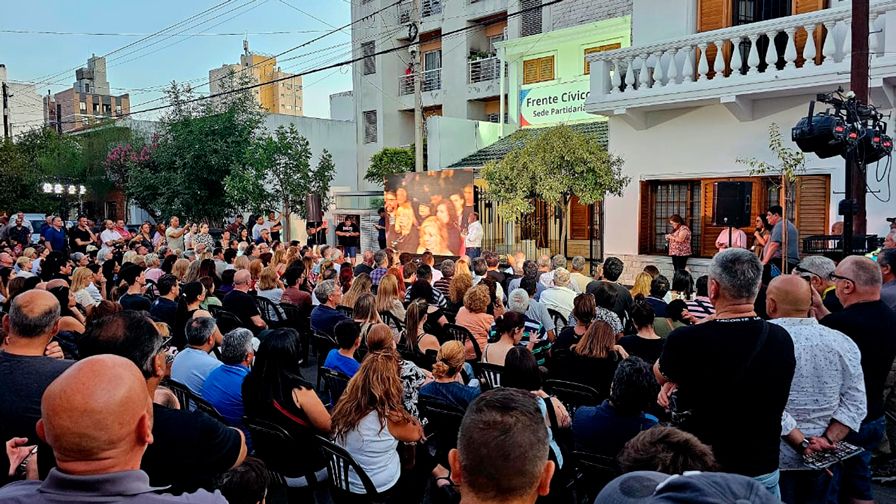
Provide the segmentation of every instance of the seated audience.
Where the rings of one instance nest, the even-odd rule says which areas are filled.
[[[694,298],[687,302],[687,308],[696,323],[701,321],[715,313],[715,309],[712,304],[708,296],[708,275],[703,275],[698,277],[695,283],[696,287],[696,294]]]
[[[574,345],[581,339],[594,319],[596,314],[596,305],[594,296],[589,294],[579,294],[574,300],[574,305],[572,316],[575,320],[575,324],[564,327],[558,336],[552,347],[553,352],[569,350]]]
[[[202,397],[204,384],[211,372],[223,364],[210,353],[221,344],[223,338],[212,317],[199,317],[188,321],[186,328],[186,335],[187,347],[177,354],[171,367],[171,378],[176,381],[186,386],[194,393]]]
[[[372,283],[368,274],[362,274],[353,279],[351,286],[345,291],[340,305],[353,309],[357,300],[362,294],[370,294]],[[382,289],[382,279],[381,284],[377,292]],[[344,284],[340,287],[344,288]]]
[[[466,363],[463,345],[457,341],[448,341],[442,345],[438,353],[432,371],[434,380],[422,386],[419,392],[420,396],[426,396],[430,398],[465,410],[472,400],[480,394],[479,382],[472,379],[469,385],[465,384],[462,373]]]
[[[320,303],[311,312],[310,320],[312,329],[328,335],[333,336],[335,325],[344,320],[350,320],[345,314],[335,308],[340,306],[343,294],[338,285],[332,280],[326,280],[319,283],[314,290],[314,295]]]
[[[688,471],[717,471],[717,465],[711,448],[703,443],[693,435],[685,431],[670,426],[655,426],[639,433],[626,442],[624,447],[618,454],[618,461],[622,472],[655,471],[671,474],[682,474]]]
[[[370,353],[379,352],[385,352],[393,354],[399,359],[399,375],[402,383],[403,393],[403,402],[406,410],[416,418],[419,417],[417,402],[419,390],[425,381],[431,378],[431,373],[420,368],[413,362],[402,358],[397,352],[395,340],[389,327],[384,324],[376,324],[370,331],[367,337],[368,349]]]
[[[125,294],[120,297],[118,301],[125,310],[149,311],[151,307],[150,300],[143,295],[145,284],[145,276],[142,268],[134,263],[126,263],[122,265],[118,275],[121,280],[126,284],[127,290]]]
[[[284,290],[283,286],[279,279],[276,268],[269,266],[262,270],[256,287],[258,296],[265,298],[275,304],[280,304]]]
[[[761,484],[749,478],[735,474],[719,473],[690,473],[683,475],[671,475],[657,472],[640,471],[624,474],[611,481],[597,496],[595,503],[614,502],[643,502],[647,503],[684,502],[775,504],[781,501],[766,491]]]
[[[203,491],[179,496],[154,494],[160,489],[151,487],[148,475],[139,468],[147,447],[153,442],[153,419],[152,402],[138,368],[131,362],[119,356],[104,355],[87,358],[73,365],[48,386],[41,401],[41,417],[36,427],[38,433],[52,448],[57,462],[44,481],[26,481],[9,485],[0,490],[0,501],[8,503],[41,503],[60,502],[60,495],[69,495],[62,501],[101,502],[191,502],[224,503],[228,502],[217,492],[213,494]]]
[[[618,342],[626,351],[629,355],[639,357],[651,364],[655,363],[661,354],[665,341],[654,331],[654,323],[655,319],[653,309],[646,301],[643,296],[639,295],[635,298],[631,313],[631,318],[637,332],[623,337]]]
[[[386,275],[381,281],[376,293],[376,311],[380,313],[389,312],[400,321],[404,320],[406,316],[406,311],[402,301],[403,297],[400,293],[397,279],[392,275]],[[356,281],[356,283],[360,280],[360,276]]]
[[[312,307],[311,294],[302,289],[301,287],[305,280],[305,272],[304,267],[301,261],[297,261],[288,267],[282,278],[286,287],[281,297],[281,302],[288,303],[299,307],[303,314],[310,314]]]
[[[149,311],[151,316],[155,319],[168,324],[170,328],[175,328],[175,321],[178,309],[178,304],[177,300],[180,294],[180,287],[175,276],[168,274],[161,275],[156,283],[156,288],[158,292],[158,296],[153,302]]]
[[[330,350],[322,367],[341,373],[350,378],[355,374],[360,366],[359,362],[355,360],[354,356],[361,344],[361,328],[359,324],[350,320],[345,320],[336,324],[333,331],[338,347]]]
[[[616,337],[610,325],[600,320],[594,320],[581,339],[567,351],[554,351],[550,362],[551,378],[575,382],[590,386],[602,394],[608,394],[614,373],[618,364],[629,356],[622,348],[616,345]]]
[[[253,347],[253,335],[250,330],[243,328],[237,328],[224,335],[221,347],[221,365],[215,368],[207,377],[202,388],[202,397],[220,413],[228,425],[243,427],[244,410],[242,396],[242,384],[249,371],[255,356],[255,351]]]
[[[616,304],[618,292],[614,286],[610,283],[602,281],[596,284],[592,284],[589,293],[593,295],[595,299],[596,309],[594,319],[603,321],[609,324],[618,338],[623,336],[624,328],[622,320],[613,309]]]
[[[651,282],[649,295],[646,299],[653,309],[656,317],[666,317],[666,309],[668,301],[666,299],[670,287],[669,280],[664,276],[658,274]]]
[[[488,341],[489,331],[495,320],[493,316],[487,313],[487,309],[490,301],[490,296],[487,286],[480,284],[468,290],[464,296],[464,306],[458,310],[455,320],[456,324],[467,329],[474,337],[480,349],[484,348]],[[473,358],[474,354],[471,345],[468,351],[468,356]]]
[[[472,403],[461,424],[457,448],[449,453],[452,480],[458,484],[466,502],[482,504],[495,504],[512,502],[533,503],[538,497],[548,495],[555,466],[549,459],[549,440],[544,424],[544,417],[538,405],[539,401],[528,392],[509,388],[498,388],[484,394]]]
[[[495,331],[499,339],[493,343],[487,343],[484,348],[482,354],[482,362],[499,366],[503,366],[508,351],[512,348],[520,343],[522,336],[525,323],[525,316],[519,313],[511,311],[499,316],[495,321]]]
[[[539,301],[544,304],[546,308],[557,312],[562,316],[564,320],[568,320],[570,314],[574,306],[574,299],[577,294],[570,286],[569,272],[563,268],[559,268],[553,271],[551,285],[542,292]],[[545,283],[544,279],[546,275],[542,275],[542,283]]]
[[[425,328],[425,323],[427,312],[430,308],[424,300],[418,299],[411,303],[406,310],[405,327],[402,343],[405,349],[415,355],[422,357],[428,352],[438,352],[440,345],[438,339],[435,335],[428,333]],[[381,283],[381,287],[386,282],[385,278]]]
[[[267,325],[261,316],[259,312],[254,299],[249,293],[252,276],[248,270],[238,270],[234,275],[233,288],[230,292],[226,294],[222,302],[223,309],[236,315],[241,321],[244,327],[250,328],[255,333],[266,328]]]
[[[658,420],[647,412],[655,401],[659,388],[653,375],[651,365],[637,357],[629,357],[617,367],[610,389],[609,397],[598,406],[583,406],[578,408],[572,427],[577,450],[615,458],[625,443],[637,434],[656,425]]]
[[[216,487],[227,500],[228,504],[264,504],[268,493],[268,489],[272,482],[270,473],[262,460],[252,457],[247,457],[243,464],[225,473],[218,479]]]

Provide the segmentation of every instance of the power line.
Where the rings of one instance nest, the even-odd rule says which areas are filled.
[[[150,35],[149,33],[94,32],[79,32],[36,30],[12,29],[0,29],[0,34],[45,35],[76,36],[107,36],[130,37],[140,37]],[[281,30],[279,31],[241,32],[221,32],[217,33],[209,32],[201,32],[167,36],[200,37],[227,36],[262,35],[287,35],[323,32],[327,30]]]
[[[265,82],[252,84],[186,100],[181,104],[184,105],[250,90],[261,87],[276,84],[280,82],[337,68],[359,62],[369,58],[387,54],[416,45],[416,41],[399,46],[335,63],[312,69],[293,75],[282,77]],[[542,9],[562,2],[565,0],[551,0],[541,4],[526,8],[500,16],[485,23],[467,26],[433,36],[433,39],[441,39],[471,30],[480,28],[505,21],[510,18],[518,16],[537,9]],[[173,104],[167,104],[121,114],[119,118],[171,108]]]

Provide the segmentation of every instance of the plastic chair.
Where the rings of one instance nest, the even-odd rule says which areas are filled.
[[[338,371],[323,367],[320,370],[330,398],[331,405],[335,406],[341,396],[347,387],[350,377]]]
[[[446,468],[448,463],[447,458],[449,450],[456,448],[458,434],[465,411],[459,407],[422,395],[418,399],[418,407],[421,417],[428,420],[426,427],[428,436],[427,443],[433,443],[436,460]]]
[[[165,384],[174,394],[180,403],[181,409],[193,411],[198,410],[203,412],[223,423],[226,423],[220,413],[210,404],[187,387],[186,385],[169,378]]]
[[[479,374],[482,381],[488,385],[488,389],[501,388],[501,378],[503,371],[503,366],[499,366],[494,364],[485,363],[481,363],[479,367]]]
[[[329,351],[335,348],[339,348],[337,342],[328,334],[315,330],[313,333],[313,344],[315,351],[318,369],[317,376],[317,389],[320,389],[322,374],[323,364]]]
[[[568,319],[561,314],[557,311],[552,309],[547,309],[548,313],[552,320],[555,326],[555,334],[559,334],[560,331],[568,325]]]
[[[313,473],[303,474],[296,472],[289,467],[290,456],[284,456],[284,450],[298,449],[299,445],[290,433],[277,424],[259,419],[244,417],[243,423],[252,441],[255,456],[264,462],[275,482],[289,488],[313,488],[320,482]]]
[[[579,383],[561,380],[550,379],[545,381],[545,390],[559,399],[569,411],[570,415],[574,415],[576,410],[582,406],[595,406],[600,404],[603,399],[598,391],[592,387]]]
[[[270,328],[277,328],[285,326],[286,322],[286,316],[280,308],[279,305],[264,297],[260,296],[255,296],[254,299],[260,315]]]
[[[336,308],[337,311],[339,311],[349,318],[352,318],[353,314],[353,310],[351,307],[340,305],[339,304]]]
[[[145,289],[144,294],[150,301],[154,301],[158,296],[157,285],[155,281],[149,279],[145,279]]]
[[[223,334],[225,334],[236,328],[245,327],[245,325],[241,319],[237,315],[222,308],[217,307],[212,313],[218,327]]]
[[[310,320],[307,315],[302,313],[301,309],[297,306],[289,303],[281,303],[280,307],[286,318],[285,325],[296,330],[299,334],[302,347],[302,362],[308,362],[310,347]]]
[[[448,340],[455,340],[460,342],[466,346],[466,341],[471,341],[475,356],[475,364],[481,361],[482,357],[482,350],[474,336],[465,327],[454,324],[445,324],[443,327],[444,334]]]
[[[328,463],[328,479],[335,502],[350,500],[355,501],[361,497],[366,497],[366,501],[373,502],[382,497],[375,487],[370,478],[363,469],[346,450],[321,435],[316,437]],[[353,471],[361,483],[364,489],[364,494],[352,493],[349,481],[349,468]]]
[[[578,494],[587,496],[587,502],[591,502],[603,487],[621,473],[615,459],[593,453],[581,451],[574,451],[572,455],[575,472],[575,482]]]

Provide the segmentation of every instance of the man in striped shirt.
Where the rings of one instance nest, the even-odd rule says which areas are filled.
[[[694,317],[696,322],[699,322],[715,313],[715,309],[708,296],[708,276],[704,275],[696,279],[696,295],[694,299],[687,302],[688,312]]]

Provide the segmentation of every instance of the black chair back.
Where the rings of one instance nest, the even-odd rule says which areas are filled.
[[[552,320],[555,326],[555,334],[559,334],[560,331],[568,325],[568,321],[567,317],[564,317],[561,313],[557,311],[552,309],[547,309],[548,313]]]
[[[545,390],[559,399],[567,409],[570,415],[574,415],[576,410],[582,406],[595,406],[600,404],[603,399],[598,391],[592,387],[583,384],[562,380],[550,379],[545,381]]]
[[[349,480],[349,469],[354,471],[365,490],[364,496],[374,498],[379,495],[370,478],[366,473],[347,451],[323,436],[316,436],[327,461],[329,482],[332,489],[339,493],[357,495],[351,492]]]
[[[243,423],[251,438],[254,451],[253,455],[263,461],[274,478],[283,485],[288,485],[286,478],[296,478],[304,476],[308,486],[313,486],[316,482],[313,471],[303,474],[292,467],[294,460],[292,455],[293,451],[303,448],[289,432],[277,424],[256,418],[244,417]]]
[[[353,314],[353,310],[351,307],[340,305],[338,305],[335,309],[339,311],[349,318],[352,318]]]
[[[145,279],[145,291],[144,295],[152,301],[154,301],[158,297],[158,293],[157,286],[156,282],[150,279]]]
[[[286,324],[286,316],[279,305],[264,297],[260,296],[254,296],[256,306],[263,320],[265,321],[269,328],[275,328],[284,327]]]
[[[466,346],[466,341],[471,341],[475,354],[475,362],[478,363],[482,358],[482,350],[474,336],[465,327],[454,324],[444,324],[443,330],[447,340],[457,340]]]
[[[219,307],[212,313],[217,325],[221,332],[225,334],[236,328],[245,327],[245,325],[241,319],[237,315]]]
[[[331,403],[334,407],[347,387],[350,378],[341,372],[324,367],[321,367],[320,372],[323,376],[324,382],[330,397]]]
[[[337,342],[329,335],[320,331],[315,330],[313,333],[313,345],[315,352],[318,367],[317,380],[317,388],[320,389],[323,364],[329,351],[335,348],[339,348]]]
[[[481,380],[487,385],[487,389],[501,388],[501,378],[503,371],[503,366],[499,366],[494,364],[484,363],[479,364],[479,375]]]
[[[174,394],[178,401],[181,409],[188,409],[189,404],[192,393],[186,386],[169,378],[161,385],[168,388]]]
[[[310,319],[307,314],[303,314],[301,308],[295,305],[283,302],[279,305],[284,314],[286,319],[285,326],[295,329],[298,333],[300,338],[300,343],[302,347],[301,353],[303,357],[302,362],[307,362],[309,355],[311,334],[310,325]]]
[[[379,313],[380,317],[383,323],[389,326],[393,333],[394,334],[400,334],[404,329],[404,323],[390,311],[383,311]]]
[[[620,474],[616,459],[592,453],[581,451],[574,451],[572,455],[575,471],[575,480],[579,495],[587,496],[587,502],[592,502],[602,488]]]
[[[169,378],[164,385],[168,387],[179,401],[181,409],[190,411],[197,410],[201,411],[221,422],[226,423],[221,415],[212,405],[189,389],[186,385]]]
[[[462,408],[422,395],[418,399],[418,407],[421,417],[428,419],[426,429],[428,438],[426,443],[434,443],[436,460],[445,467],[448,462],[448,453],[451,449],[456,448],[459,429],[465,412]]]

